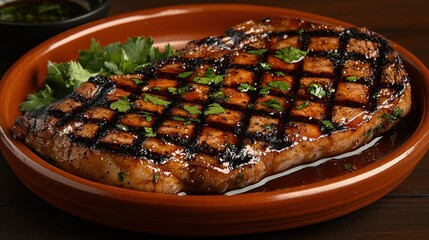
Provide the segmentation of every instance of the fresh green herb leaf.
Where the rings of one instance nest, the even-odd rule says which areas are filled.
[[[213,83],[214,84],[216,85],[223,81],[223,77],[220,75],[213,77],[197,77],[192,80],[197,83],[209,85]]]
[[[273,124],[265,124],[261,127],[263,127],[263,129],[267,130],[271,130],[276,126]]]
[[[212,83],[213,81],[213,79],[212,78],[204,77],[196,77],[192,79],[194,80],[193,81],[197,83],[202,84],[208,85]]]
[[[212,78],[216,76],[214,68],[210,67],[206,69],[205,73],[205,77],[207,77]]]
[[[144,118],[145,116],[145,120],[149,122],[152,121],[152,115],[151,117],[152,113],[143,111],[144,112],[140,112],[140,113]]]
[[[45,83],[50,86],[54,93],[54,97],[58,99],[62,98],[73,91],[73,89],[79,86],[90,77],[97,74],[92,74],[83,68],[79,63],[71,61],[64,63],[54,63],[48,60],[47,69],[47,74],[45,78]]]
[[[126,177],[128,174],[122,171],[121,170],[118,174],[118,180],[120,181],[124,181]]]
[[[153,46],[153,39],[144,37],[134,37],[128,39],[126,43],[115,42],[102,47],[98,41],[94,39],[90,39],[90,47],[86,50],[79,51],[79,58],[75,61],[56,63],[48,61],[47,66],[48,72],[45,78],[45,83],[51,87],[54,99],[59,99],[64,97],[71,92],[82,83],[86,81],[92,76],[98,75],[107,76],[114,74],[125,74],[130,73],[154,61],[170,56],[177,55],[177,51],[172,48],[169,44],[165,45],[163,53],[158,48]],[[49,105],[50,101],[45,101],[44,104]],[[138,81],[133,80],[138,84]],[[26,109],[33,109],[31,108],[23,108]]]
[[[111,43],[103,48],[96,39],[91,39],[89,50],[80,51],[80,55],[78,61],[84,68],[93,73],[97,72],[107,76],[111,74],[126,74],[135,71],[135,70],[143,67],[149,63],[173,55],[177,55],[177,53],[171,46],[167,44],[163,53],[162,54],[159,48],[153,46],[154,40],[149,37],[131,37],[124,43],[117,42]]]
[[[195,71],[187,71],[185,72],[180,73],[176,76],[180,78],[185,78],[192,75],[194,72]]]
[[[133,78],[131,79],[134,83],[139,84],[143,83],[143,81],[137,78]]]
[[[116,124],[116,127],[121,130],[124,131],[128,131],[129,130],[127,126],[122,124],[118,124],[120,123]]]
[[[381,96],[380,93],[380,91],[376,91],[372,94],[372,98],[377,98]]]
[[[349,82],[354,82],[358,80],[360,78],[356,76],[348,76],[344,79],[347,80]]]
[[[328,54],[332,57],[334,57],[334,58],[339,56],[338,51],[339,50],[334,50],[332,51]]]
[[[365,137],[367,138],[371,138],[372,137],[374,133],[374,129],[373,128],[369,128],[365,133]]]
[[[290,88],[288,83],[280,81],[281,80],[274,80],[276,81],[269,82],[268,85],[269,86],[273,88],[276,88],[283,91],[289,90],[289,88]]]
[[[213,103],[208,105],[208,109],[204,111],[204,113],[205,115],[216,114],[224,113],[226,111],[220,104],[216,103]]]
[[[307,54],[307,51],[304,51],[294,47],[290,46],[291,47],[284,48],[276,51],[274,56],[282,60],[287,63],[293,63],[301,61]]]
[[[237,89],[241,92],[255,91],[256,89],[256,88],[250,85],[245,83],[241,83],[238,87]]]
[[[160,91],[163,89],[160,87],[153,87],[152,90],[156,91]]]
[[[44,89],[36,93],[28,95],[26,101],[22,102],[19,107],[20,107],[20,110],[25,112],[41,108],[50,104],[56,101],[56,98],[53,97],[53,92],[49,85],[45,85]]]
[[[298,32],[297,32],[299,36],[302,36],[305,31],[305,29],[303,28],[298,29]]]
[[[153,137],[157,135],[154,133],[152,128],[150,127],[144,127],[145,135],[147,137]]]
[[[319,84],[315,83],[311,83],[307,89],[307,92],[312,95],[320,99],[326,96],[327,93],[326,92],[324,88]]]
[[[271,69],[272,65],[268,63],[264,62],[259,62],[259,66],[260,65],[262,69],[267,71]]]
[[[305,101],[299,105],[296,106],[295,109],[300,110],[305,108],[311,105],[311,103],[307,101]]]
[[[144,97],[144,101],[149,101],[156,105],[164,106],[164,107],[169,105],[171,102],[161,99],[161,97],[157,96],[149,95],[147,93]]]
[[[221,75],[216,75],[214,69],[212,68],[207,68],[205,73],[204,77],[197,77],[193,78],[193,81],[197,83],[209,85],[212,84],[216,85],[220,84],[223,80],[223,76]]]
[[[199,119],[187,118],[176,116],[172,116],[171,119],[174,120],[183,122],[184,125],[188,125],[194,122],[200,122],[200,120]]]
[[[383,118],[387,118],[387,122],[390,124],[394,122],[403,116],[403,114],[404,110],[396,106],[394,110],[393,110],[388,113],[384,113],[382,116]]]
[[[211,99],[219,101],[227,101],[229,98],[229,96],[227,96],[223,93],[225,92],[219,91],[212,93],[210,96]]]
[[[283,111],[281,104],[282,103],[278,100],[273,98],[267,101],[261,103],[266,106],[274,109],[280,112]]]
[[[270,86],[267,86],[263,87],[261,90],[260,88],[259,94],[261,95],[265,95],[269,94],[271,87]]]
[[[169,87],[168,86],[167,91],[174,95],[182,94],[188,92],[190,89],[191,91],[191,86],[185,86],[183,87],[177,88],[171,87]]]
[[[286,74],[284,72],[280,71],[276,71],[273,73],[277,76],[286,76]]]
[[[323,120],[321,121],[323,125],[326,129],[334,129],[334,126],[330,120]]]
[[[183,109],[187,111],[189,113],[194,115],[201,114],[201,111],[199,110],[197,105],[193,106],[192,106],[185,104],[183,105]]]
[[[176,116],[172,116],[171,119],[177,121],[183,121],[181,122],[187,121],[187,119],[183,117]]]
[[[157,183],[159,180],[159,174],[158,173],[154,173],[152,179],[154,183]]]
[[[268,50],[266,49],[257,49],[253,50],[248,50],[247,53],[252,54],[257,56],[261,56]]]
[[[113,110],[118,110],[120,112],[125,112],[131,109],[131,104],[128,99],[127,97],[121,97],[120,99],[110,104],[110,108]]]

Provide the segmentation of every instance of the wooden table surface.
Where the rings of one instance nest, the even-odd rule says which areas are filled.
[[[409,177],[390,193],[375,203],[354,212],[338,218],[321,223],[294,229],[274,232],[240,236],[224,237],[226,239],[357,239],[429,239],[429,154],[426,154]],[[160,237],[151,235],[120,230],[90,222],[71,215],[50,205],[27,189],[16,177],[1,154],[0,157],[0,234],[0,239],[10,240],[19,239],[141,239]],[[265,5],[299,10],[335,18],[374,30],[403,46],[419,58],[425,65],[429,67],[429,0],[385,0],[375,1],[364,0],[358,1],[336,0],[287,0],[265,1],[247,0],[245,1],[211,1],[211,3],[239,3]],[[113,0],[110,15],[147,8],[177,4],[179,1],[165,0],[148,1],[128,0]],[[181,1],[180,4],[197,3],[203,2],[196,0]],[[0,69],[5,69],[9,66],[1,66]]]

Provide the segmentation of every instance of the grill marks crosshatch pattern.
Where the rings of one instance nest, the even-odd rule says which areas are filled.
[[[94,77],[84,83],[71,95],[58,103],[49,112],[61,120],[57,123],[70,138],[76,141],[103,149],[107,149],[132,156],[142,157],[160,164],[172,157],[187,158],[197,155],[210,155],[222,162],[235,166],[251,161],[253,156],[246,154],[246,145],[258,149],[283,149],[295,142],[304,141],[345,128],[354,127],[362,112],[372,113],[378,105],[392,96],[398,95],[404,90],[401,84],[395,85],[395,73],[399,58],[388,46],[384,39],[363,34],[353,28],[338,32],[334,29],[308,31],[301,29],[264,33],[262,44],[248,45],[237,51],[232,51],[218,58],[198,60],[193,54],[169,58],[129,75],[106,77]],[[202,44],[221,40],[211,37],[195,44]],[[230,33],[240,38],[240,32]]]

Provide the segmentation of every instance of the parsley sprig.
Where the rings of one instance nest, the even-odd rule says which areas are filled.
[[[120,112],[125,112],[131,109],[131,104],[128,99],[127,97],[121,97],[120,99],[116,101],[111,103],[110,106],[110,107],[112,110],[116,110]]]
[[[280,59],[287,63],[293,63],[301,61],[307,54],[307,51],[304,51],[294,47],[291,46],[289,47],[278,50],[275,52],[275,56]]]
[[[205,73],[204,76],[200,76],[193,78],[193,81],[197,83],[209,85],[213,84],[216,85],[220,84],[223,80],[223,76],[222,75],[218,75],[216,74],[214,69],[210,67],[211,68],[207,68]]]
[[[141,37],[131,37],[125,42],[115,42],[102,47],[99,41],[95,39],[91,39],[89,49],[79,51],[79,58],[75,61],[62,62],[56,63],[49,60],[47,64],[47,74],[45,78],[45,88],[38,92],[29,94],[26,101],[20,104],[20,111],[29,111],[43,107],[48,105],[72,92],[73,90],[91,77],[96,75],[109,76],[115,74],[125,74],[130,73],[144,67],[150,63],[169,56],[178,54],[169,44],[165,45],[165,50],[161,51],[158,47],[153,46],[154,42],[152,38],[140,36]]]

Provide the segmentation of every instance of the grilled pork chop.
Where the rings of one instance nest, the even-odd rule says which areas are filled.
[[[408,76],[397,53],[383,36],[363,28],[346,28],[339,26],[327,26],[298,19],[282,18],[267,18],[260,21],[249,21],[230,28],[223,35],[189,42],[179,55],[162,60],[132,74],[107,77],[99,76],[90,78],[71,94],[46,108],[26,113],[18,118],[13,129],[15,135],[41,156],[68,172],[103,183],[138,190],[173,194],[181,192],[194,193],[220,193],[254,183],[267,176],[301,164],[355,149],[388,130],[411,110],[411,90]]]

